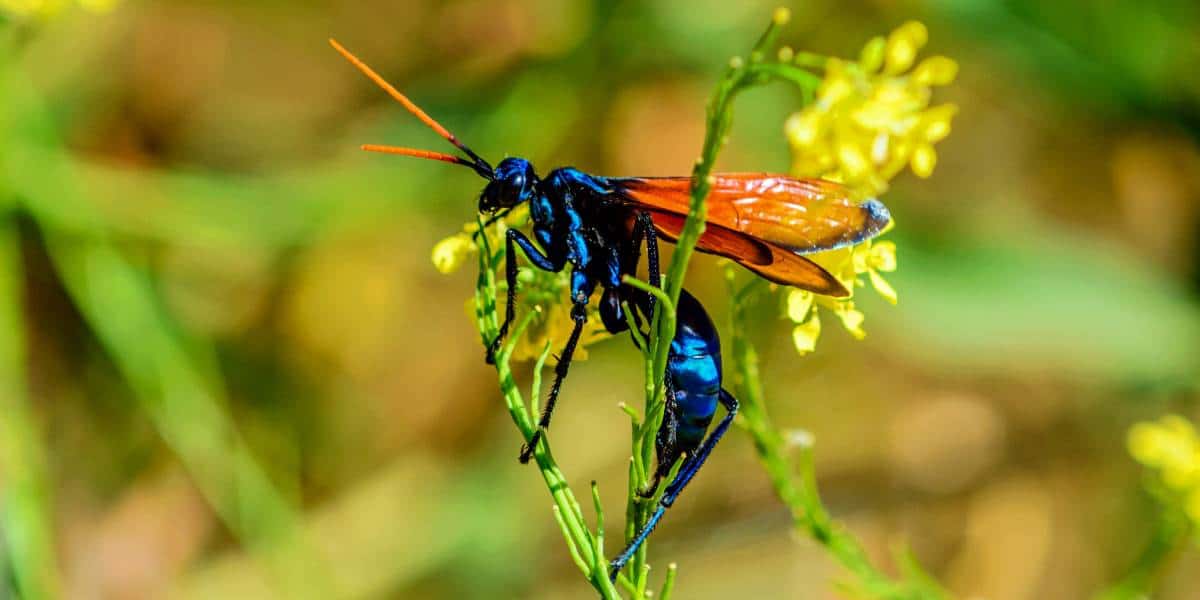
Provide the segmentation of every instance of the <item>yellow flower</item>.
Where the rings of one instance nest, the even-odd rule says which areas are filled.
[[[1167,415],[1155,422],[1138,423],[1131,427],[1127,435],[1127,447],[1132,457],[1150,470],[1157,485],[1151,489],[1162,502],[1179,508],[1196,526],[1200,526],[1200,438],[1194,425],[1181,417],[1174,415]]]
[[[898,300],[896,291],[880,273],[895,271],[897,267],[896,248],[895,243],[887,240],[874,242],[868,241],[855,247],[853,256],[854,268],[856,274],[866,273],[874,289],[891,304],[896,304]]]
[[[934,56],[918,61],[919,50],[927,43],[928,33],[924,25],[914,21],[902,25],[885,38],[881,36],[867,42],[856,61],[827,58],[824,77],[812,102],[786,120],[784,130],[792,151],[792,174],[802,177],[818,177],[842,182],[868,197],[886,192],[890,181],[907,167],[919,177],[930,177],[938,162],[934,144],[948,136],[957,107],[951,103],[930,107],[932,87],[948,85],[957,75],[958,64],[946,57]],[[856,287],[864,286],[863,276],[886,301],[895,305],[898,294],[884,276],[897,268],[896,247],[892,241],[874,240],[853,247],[815,254],[809,257],[839,279],[852,295],[843,299],[821,297],[800,302],[813,295],[795,289],[788,294],[788,317],[794,322],[793,341],[800,354],[811,352],[821,331],[817,306],[835,314],[845,329],[858,339],[865,337],[864,314],[856,308],[852,298]],[[806,306],[802,314],[793,306]]]
[[[0,0],[0,11],[23,17],[36,17],[45,18],[52,17],[58,14],[67,6],[72,3],[67,0]],[[118,0],[76,0],[74,3],[88,10],[95,12],[106,12],[112,9],[116,4]]]
[[[897,293],[881,274],[894,271],[897,267],[895,243],[888,241],[867,241],[857,246],[819,253],[809,257],[839,279],[848,290],[863,286],[861,276],[866,275],[872,286],[884,299],[893,304],[897,303]],[[786,295],[786,315],[796,325],[793,329],[793,342],[799,354],[803,355],[813,351],[821,330],[817,306],[833,313],[848,332],[857,339],[865,339],[866,331],[862,328],[866,315],[856,308],[852,298],[832,298],[793,288]]]
[[[443,274],[453,273],[470,257],[476,253],[477,249],[469,234],[461,233],[446,238],[437,243],[432,250],[431,259],[436,269]]]
[[[810,292],[793,288],[789,290],[786,301],[786,310],[788,318],[796,324],[793,330],[793,342],[799,354],[803,355],[813,351],[821,328],[819,315],[812,309],[816,295]]]
[[[1200,487],[1200,438],[1192,424],[1179,416],[1168,415],[1156,422],[1138,423],[1129,430],[1127,442],[1130,454],[1140,463],[1157,471],[1166,485],[1175,490],[1186,490]]]
[[[834,314],[849,333],[857,339],[863,339],[867,333],[861,328],[866,315],[856,309],[853,302],[847,299],[836,299],[825,296],[820,296],[804,290],[790,288],[786,297],[786,315],[795,325],[792,333],[794,346],[799,354],[803,355],[813,351],[821,332],[821,323],[819,313],[816,307],[820,306]]]
[[[571,307],[569,300],[569,270],[554,273],[531,267],[522,267],[518,274],[519,293],[516,297],[516,319],[523,319],[525,314],[534,313],[533,319],[521,339],[516,341],[512,356],[513,360],[533,360],[540,355],[547,342],[551,344],[552,351],[557,351],[566,344],[575,322],[570,318]],[[488,248],[494,253],[503,249],[505,231],[512,226],[520,226],[528,222],[528,210],[525,205],[515,209],[504,219],[498,220],[494,226],[486,228],[481,239],[477,222],[467,223],[461,231],[438,242],[432,249],[431,260],[438,271],[445,274],[454,272],[472,257],[477,256],[483,239],[487,240]],[[586,346],[609,336],[598,315],[597,302],[589,302],[589,316],[573,358],[587,359]],[[505,267],[502,261],[497,267],[498,306],[502,311],[508,286],[504,280]],[[474,302],[470,299],[467,303],[467,314],[474,315]]]
[[[951,121],[957,109],[952,103],[930,108],[932,87],[950,84],[957,74],[957,64],[949,58],[935,55],[916,64],[917,53],[927,40],[927,29],[919,22],[908,22],[891,33],[887,38],[875,38],[865,45],[858,61],[828,58],[824,79],[817,91],[815,101],[788,119],[785,130],[793,151],[792,171],[795,175],[837,179],[872,196],[886,191],[889,182],[907,166],[919,177],[931,176],[937,161],[934,144],[949,135]]]

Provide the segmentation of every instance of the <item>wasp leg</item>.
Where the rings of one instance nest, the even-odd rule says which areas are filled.
[[[642,242],[646,244],[647,266],[647,281],[652,287],[661,288],[661,275],[659,259],[659,250],[657,234],[650,214],[645,211],[637,211],[631,237],[627,250],[627,268],[630,273],[636,273],[637,263],[640,258]],[[653,322],[653,309],[656,299],[649,294],[645,301],[645,310],[648,324]],[[637,311],[633,314],[635,325],[641,328],[641,320]],[[648,338],[648,334],[643,337]]]
[[[637,215],[637,229],[641,230],[641,241],[645,241],[646,247],[648,274],[648,283],[654,287],[661,287],[661,276],[659,260],[659,251],[657,234],[651,216],[646,211],[640,211]]]
[[[519,458],[521,463],[528,463],[545,429],[549,427],[553,411],[555,407],[562,383],[568,373],[572,357],[587,319],[587,301],[596,284],[577,271],[572,285],[574,302],[571,313],[574,324],[572,332],[561,354],[555,367],[556,376],[538,424],[538,428],[530,439],[522,448]]]
[[[738,401],[722,388],[719,399],[727,412],[716,428],[707,438],[698,452],[687,460],[665,492],[657,508],[642,528],[619,556],[610,563],[610,580],[615,580],[618,573],[633,556],[657,525],[667,508],[671,506],[678,496],[699,470],[716,444],[725,433],[736,414],[738,407]]]
[[[555,272],[561,271],[565,265],[565,261],[556,261],[539,251],[532,241],[520,231],[513,229],[509,229],[506,234],[506,252],[505,256],[506,270],[507,298],[505,316],[497,336],[488,347],[485,359],[488,364],[495,364],[495,355],[504,339],[514,317],[517,286],[518,266],[516,260],[516,248],[520,247],[524,254],[537,268],[548,271]]]

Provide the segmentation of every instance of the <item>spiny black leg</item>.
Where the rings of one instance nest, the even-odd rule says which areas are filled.
[[[640,253],[640,246],[643,241],[646,245],[647,265],[647,281],[652,287],[661,288],[661,277],[657,234],[650,213],[640,210],[635,217],[631,254],[634,258],[632,269],[636,269],[636,261]],[[656,298],[652,295],[648,295],[646,302],[646,314],[648,323],[653,323],[653,314]],[[640,330],[640,320],[638,324]]]
[[[528,463],[545,430],[550,424],[552,415],[562,383],[567,375],[572,357],[587,318],[585,303],[577,303],[573,305],[571,317],[574,321],[573,330],[559,358],[555,368],[556,376],[538,424],[538,428],[527,444],[523,446],[519,459],[521,463]]]
[[[693,456],[688,458],[682,468],[668,487],[659,503],[658,507],[643,527],[620,555],[610,563],[609,579],[615,581],[618,573],[632,557],[657,525],[665,512],[699,470],[716,444],[725,433],[736,414],[738,407],[738,401],[722,388],[719,398],[727,412],[716,428],[707,438],[698,452]]]
[[[488,347],[486,358],[487,364],[494,364],[495,355],[507,333],[514,316],[517,287],[518,266],[516,260],[516,249],[520,248],[534,266],[545,271],[560,272],[566,263],[565,258],[561,257],[552,259],[550,255],[544,254],[535,246],[531,240],[518,230],[509,229],[506,234],[506,252],[505,256],[506,270],[507,298],[505,317],[497,336]]]
[[[488,348],[485,359],[487,364],[495,364],[495,356],[507,333],[515,314],[515,306],[518,270],[515,251],[516,245],[515,230],[509,230],[506,236],[506,252],[505,256],[506,272],[507,296],[505,314],[505,318],[500,327],[497,335]]]
[[[661,287],[661,277],[659,259],[659,252],[657,234],[651,217],[648,212],[638,212],[637,218],[642,230],[642,237],[646,244],[647,248],[648,283],[654,287]]]
[[[720,393],[719,399],[727,412],[713,432],[709,435],[698,452],[694,456],[689,458],[665,492],[661,502],[664,506],[669,507],[696,474],[708,457],[714,447],[724,434],[736,415],[738,408],[738,401],[723,388]]]

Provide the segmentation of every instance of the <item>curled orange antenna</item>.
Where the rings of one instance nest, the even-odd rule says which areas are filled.
[[[405,155],[444,161],[471,167],[488,180],[493,177],[491,166],[456,137],[377,73],[334,39],[330,37],[329,42],[334,49],[423,123],[469,156],[471,161],[460,157],[429,151],[389,146],[364,145],[363,150]]]

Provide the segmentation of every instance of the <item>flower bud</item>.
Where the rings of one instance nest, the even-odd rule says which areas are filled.
[[[913,71],[913,78],[919,85],[928,86],[942,86],[950,84],[956,77],[958,70],[958,64],[953,60],[944,56],[933,56],[923,60]]]
[[[859,63],[862,70],[869,74],[877,73],[883,64],[886,44],[887,42],[885,38],[881,36],[876,36],[867,42],[860,53]]]
[[[927,31],[924,25],[916,21],[910,21],[893,31],[889,36],[885,49],[885,65],[884,72],[888,74],[899,74],[909,69],[915,60],[918,51],[927,42]]]
[[[922,117],[923,138],[928,142],[933,143],[938,142],[948,136],[951,130],[951,121],[959,109],[953,104],[945,104],[929,109]]]
[[[914,174],[922,178],[927,178],[932,175],[937,162],[937,155],[932,144],[925,143],[918,146],[914,149],[910,162],[910,166]]]
[[[465,235],[454,235],[442,240],[435,245],[431,254],[432,261],[435,267],[440,273],[447,274],[454,272],[460,267],[467,257],[471,255],[475,249],[470,240]]]

